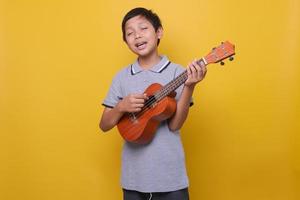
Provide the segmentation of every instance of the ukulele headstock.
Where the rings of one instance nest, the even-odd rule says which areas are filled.
[[[234,60],[232,56],[235,55],[235,46],[229,42],[228,41],[224,41],[226,42],[222,42],[218,47],[213,48],[211,52],[207,55],[204,57],[207,64],[216,63],[220,62],[222,66],[224,64],[223,60],[229,58],[230,61]]]

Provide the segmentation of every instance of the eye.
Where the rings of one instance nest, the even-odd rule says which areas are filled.
[[[144,30],[148,29],[148,27],[143,27],[140,29]]]
[[[129,32],[128,31],[127,36],[129,36],[134,32]]]

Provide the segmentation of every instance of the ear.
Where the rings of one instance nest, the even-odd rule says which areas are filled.
[[[160,26],[156,32],[158,39],[161,39],[163,35],[163,28],[161,27]]]

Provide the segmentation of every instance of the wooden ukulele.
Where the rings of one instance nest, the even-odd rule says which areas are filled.
[[[140,144],[144,144],[150,142],[154,136],[155,132],[161,121],[165,120],[171,117],[174,113],[176,109],[177,104],[175,98],[174,91],[187,80],[188,75],[186,70],[170,82],[164,86],[157,83],[151,84],[145,91],[149,98],[144,104],[144,105],[140,112],[134,113],[125,113],[120,120],[117,125],[119,131],[123,138],[127,141]],[[223,60],[229,57],[230,62],[234,58],[230,56],[235,55],[234,45],[226,41],[219,46],[215,48],[206,56],[198,60],[198,64],[202,66],[207,65],[213,63],[221,62],[221,65],[224,65]]]

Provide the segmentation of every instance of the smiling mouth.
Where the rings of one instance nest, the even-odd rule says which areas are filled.
[[[139,48],[143,48],[144,46],[147,42],[143,42],[135,44],[136,47]]]

